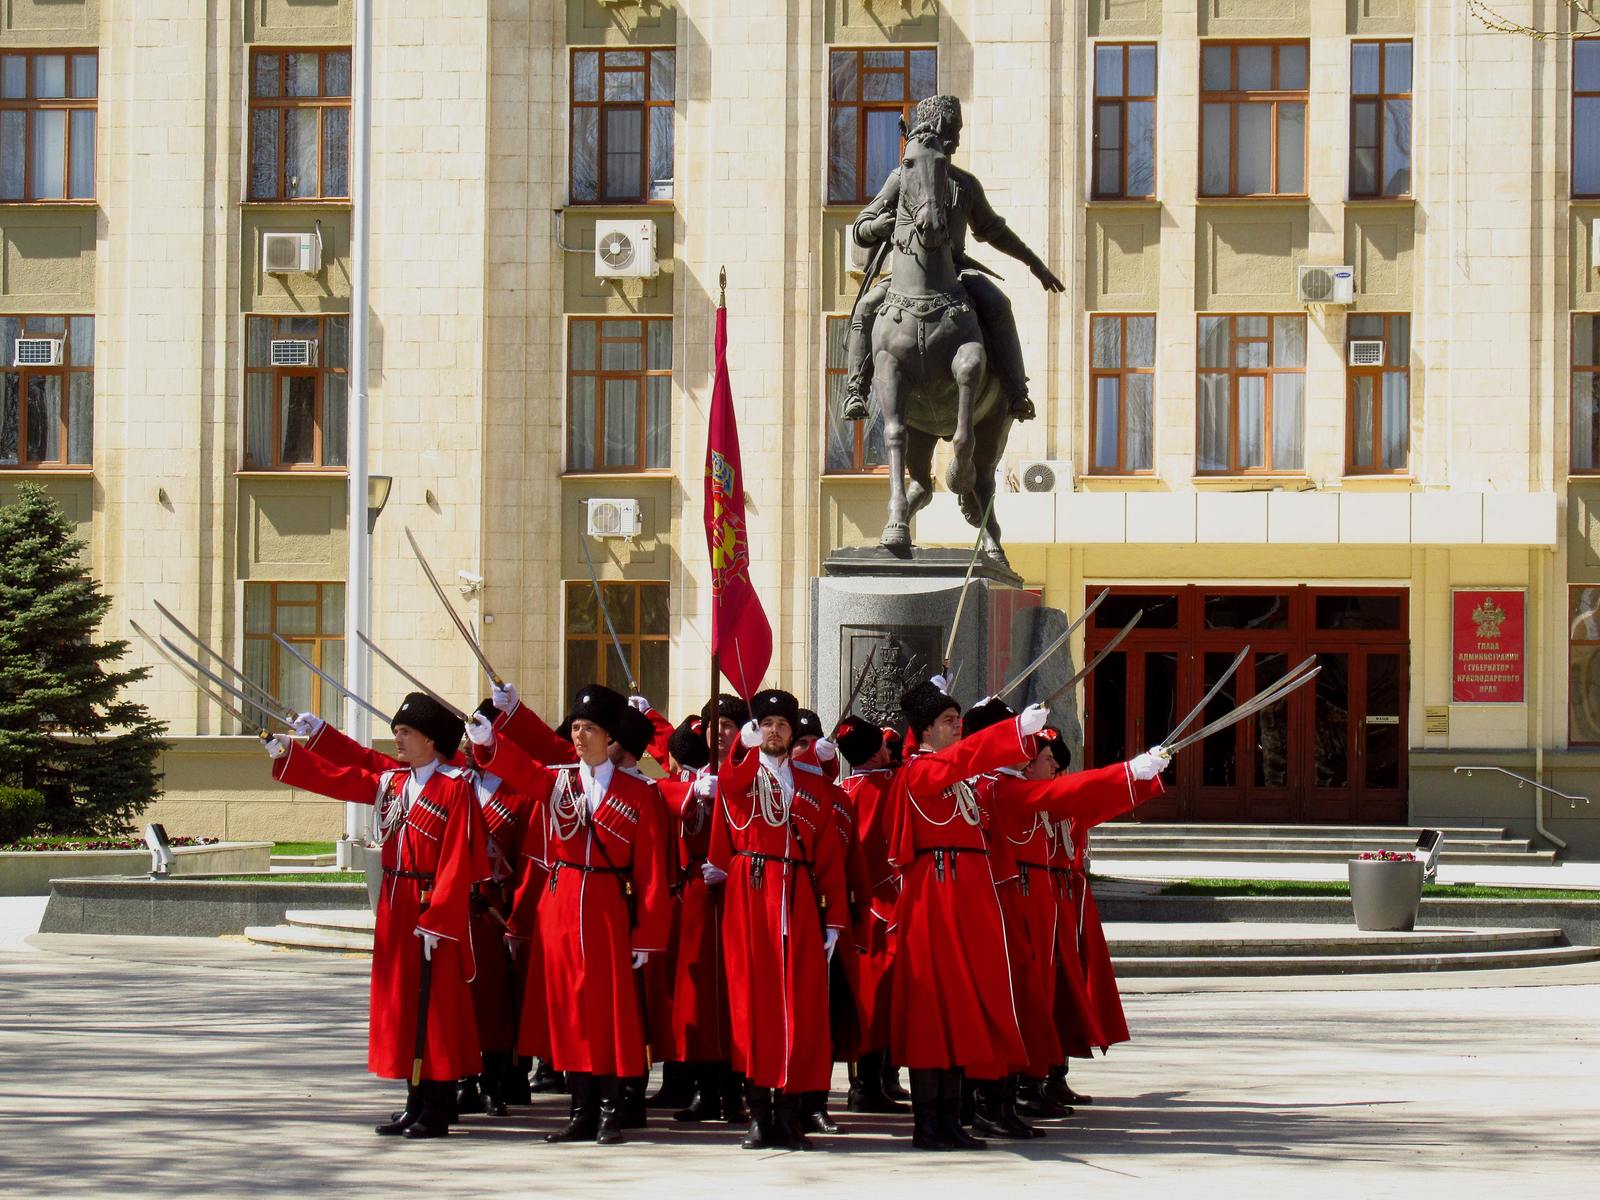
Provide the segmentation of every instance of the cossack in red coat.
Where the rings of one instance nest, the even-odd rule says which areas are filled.
[[[821,776],[791,767],[795,792],[787,814],[782,814],[782,789],[758,751],[739,747],[721,772],[709,854],[711,863],[727,873],[721,928],[728,983],[733,1065],[757,1088],[776,1088],[793,1093],[828,1090],[832,1072],[829,1032],[828,960],[824,950],[823,925],[843,930],[849,922],[844,870],[833,826],[832,789]],[[768,785],[778,798],[773,824],[759,794]],[[849,952],[843,943],[835,952]]]
[[[409,1079],[413,1063],[423,943],[413,932],[420,927],[442,939],[434,951],[423,1075],[428,1080],[451,1081],[479,1072],[481,1061],[471,985],[478,969],[469,913],[473,885],[489,877],[485,830],[470,775],[448,766],[377,771],[358,766],[338,766],[296,742],[272,767],[277,781],[337,800],[376,805],[376,827],[386,832],[382,852],[384,875],[377,913],[371,982],[368,1069],[378,1077]]]
[[[673,817],[678,855],[673,879],[679,907],[672,991],[672,1030],[669,1059],[680,1062],[726,1062],[731,1056],[727,980],[721,941],[722,886],[707,885],[701,868],[708,858],[711,839],[712,802],[697,798],[693,793],[694,772],[682,771],[679,778],[657,783]]]
[[[483,758],[483,765],[532,798],[534,819],[542,824],[548,883],[537,904],[553,1069],[602,1075],[635,1076],[649,1071],[639,981],[631,966],[632,950],[665,951],[670,928],[670,903],[662,869],[662,808],[650,785],[620,769],[613,770],[606,795],[591,816],[577,766],[547,767],[529,758],[510,737],[499,737]]]
[[[848,775],[840,785],[854,807],[856,831],[868,883],[863,927],[856,933],[862,952],[858,966],[859,982],[857,993],[861,1025],[860,1054],[885,1052],[889,1048],[891,1020],[890,982],[894,956],[895,909],[901,888],[900,874],[889,860],[889,799],[897,768],[887,767]]]

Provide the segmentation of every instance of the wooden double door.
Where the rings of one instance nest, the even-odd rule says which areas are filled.
[[[1116,588],[1092,616],[1086,654],[1092,658],[1138,610],[1145,614],[1136,630],[1090,675],[1086,688],[1085,750],[1091,766],[1118,761],[1164,739],[1247,647],[1245,661],[1188,731],[1224,714],[1266,688],[1313,653],[1323,672],[1287,699],[1180,752],[1166,776],[1167,794],[1137,810],[1138,820],[1329,824],[1401,823],[1407,819],[1408,598],[1404,589],[1218,588],[1191,586],[1174,589]]]

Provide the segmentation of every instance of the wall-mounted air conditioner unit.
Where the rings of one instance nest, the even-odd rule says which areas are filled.
[[[595,225],[595,270],[598,278],[608,279],[654,278],[659,272],[655,244],[656,227],[652,220],[600,220]]]
[[[1382,367],[1385,362],[1385,342],[1380,339],[1355,339],[1348,343],[1348,365],[1359,367]]]
[[[632,538],[638,536],[643,529],[639,503],[636,499],[591,499],[586,500],[587,523],[587,535],[593,537],[613,537]]]
[[[1300,302],[1306,304],[1345,305],[1353,303],[1355,296],[1353,267],[1348,265],[1332,266],[1302,266],[1298,268],[1297,283],[1297,295]]]
[[[58,338],[19,338],[15,340],[13,367],[50,367],[62,365],[63,360],[63,340]]]
[[[314,340],[288,339],[273,339],[270,346],[270,362],[273,367],[315,367],[318,361],[318,342]]]
[[[307,231],[303,232],[262,232],[262,262],[265,273],[277,274],[300,273],[316,273],[322,269],[323,249],[320,232]]]
[[[1019,462],[1017,476],[1020,491],[1027,493],[1048,493],[1068,491],[1072,488],[1073,476],[1071,462],[1064,460],[1028,460]]]

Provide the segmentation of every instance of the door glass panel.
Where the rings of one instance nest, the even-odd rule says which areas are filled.
[[[1141,740],[1152,744],[1169,733],[1181,715],[1176,711],[1178,655],[1171,651],[1150,651],[1144,653],[1143,706],[1143,736]],[[1176,781],[1175,758],[1163,774],[1164,781],[1171,787]]]
[[[1127,656],[1125,652],[1115,652],[1099,665],[1090,677],[1093,718],[1093,762],[1098,766],[1126,760],[1128,743],[1126,723],[1127,681]]]
[[[1205,627],[1213,629],[1287,629],[1289,621],[1289,597],[1285,594],[1215,594],[1204,596]]]
[[[1174,594],[1146,594],[1122,595],[1112,594],[1095,611],[1091,620],[1096,629],[1119,630],[1142,608],[1144,615],[1138,627],[1140,631],[1176,628],[1178,623],[1178,596]],[[1100,590],[1092,584],[1087,591],[1090,602]]]
[[[1401,673],[1399,654],[1376,653],[1366,656],[1366,686],[1364,783],[1369,788],[1395,789],[1399,786],[1400,771],[1401,705],[1400,687]]]
[[[1281,788],[1288,786],[1289,732],[1289,701],[1272,705],[1255,716],[1254,780],[1256,787]],[[1288,668],[1288,654],[1279,652],[1258,654],[1255,658],[1253,694],[1259,694],[1285,674]]]
[[[1314,761],[1315,785],[1322,788],[1341,788],[1349,785],[1348,711],[1349,705],[1348,666],[1349,655],[1341,653],[1322,653],[1317,657],[1322,670],[1315,682]]]
[[[1320,630],[1401,630],[1402,597],[1396,594],[1376,595],[1336,595],[1318,595],[1315,600],[1316,627]]]
[[[1239,733],[1237,726],[1231,726],[1202,741],[1202,785],[1208,787],[1231,787],[1237,783],[1237,741]],[[1237,706],[1239,676],[1235,674],[1210,701],[1200,719],[1203,724],[1221,717]],[[1234,653],[1209,652],[1205,655],[1203,687],[1208,690],[1218,681],[1233,659]]]

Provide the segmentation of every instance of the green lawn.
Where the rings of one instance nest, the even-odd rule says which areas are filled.
[[[335,843],[331,841],[316,841],[294,842],[281,841],[273,843],[273,855],[286,856],[326,855],[335,853]]]
[[[348,871],[321,871],[312,873],[249,874],[206,877],[206,881],[247,882],[260,883],[304,883],[321,884],[344,883],[364,883],[366,878],[364,872]]]
[[[1193,879],[1170,884],[1161,889],[1160,895],[1231,897],[1349,897],[1349,887],[1347,882],[1219,879]],[[1431,898],[1504,899],[1600,900],[1600,890],[1502,887],[1477,885],[1444,885],[1430,884],[1424,886],[1424,896]]]

